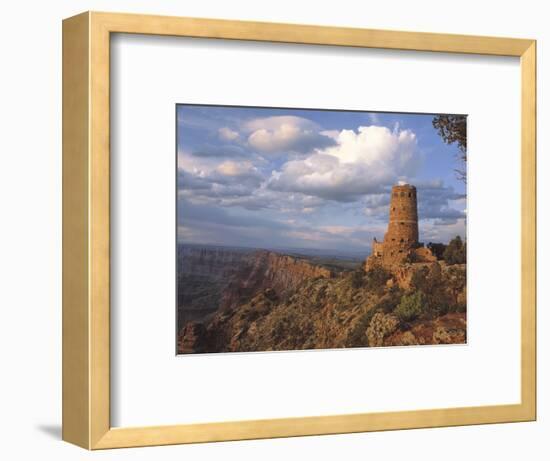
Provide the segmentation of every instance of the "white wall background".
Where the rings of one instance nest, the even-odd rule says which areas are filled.
[[[543,154],[550,148],[550,136],[544,130],[550,123],[549,106],[544,104],[550,70],[550,55],[545,47],[550,40],[545,3],[534,0],[518,2],[464,0],[457,2],[395,0],[391,2],[374,2],[343,0],[336,2],[310,2],[294,0],[270,0],[255,2],[242,0],[158,1],[96,0],[52,3],[22,0],[3,5],[0,28],[0,47],[2,59],[0,74],[0,210],[2,219],[0,229],[0,349],[3,363],[0,381],[0,451],[5,459],[122,459],[276,459],[301,457],[319,459],[393,459],[405,457],[411,460],[517,459],[546,460],[550,452],[547,439],[550,428],[550,400],[548,394],[550,375],[550,336],[543,333],[550,324],[550,291],[543,284],[550,274],[545,259],[550,257],[549,243],[541,238],[539,242],[539,370],[539,417],[536,423],[510,424],[363,434],[123,450],[89,453],[60,441],[61,381],[61,19],[85,10],[117,11],[332,25],[534,38],[538,40],[539,125],[539,208],[538,212],[539,236],[550,234],[550,220],[544,198],[550,195],[550,159]]]

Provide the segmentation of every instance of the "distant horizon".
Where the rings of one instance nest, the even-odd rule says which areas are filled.
[[[313,251],[337,254],[342,253],[350,256],[357,254],[359,259],[360,258],[371,255],[371,248],[367,248],[364,250],[344,250],[336,248],[297,247],[273,246],[262,245],[262,246],[239,245],[205,242],[177,241],[177,245],[187,246],[208,247],[233,248],[243,249],[272,251],[281,250],[289,250],[300,251],[300,250],[313,252]],[[430,243],[443,244],[447,245],[450,242],[433,242],[419,242],[425,246]],[[462,240],[466,241],[466,237]]]
[[[347,254],[351,254],[355,253],[364,254],[364,251],[357,251],[351,250],[349,251],[336,248],[328,248],[306,247],[277,246],[268,246],[266,245],[258,246],[224,244],[218,243],[198,242],[178,241],[177,244],[179,245],[211,247],[218,247],[239,248],[246,249],[283,250],[308,250],[312,251],[335,252],[343,252]]]
[[[457,147],[444,142],[432,125],[434,114],[423,114],[220,106],[177,105],[178,218],[177,242],[185,244],[276,249],[305,249],[348,254],[369,254],[373,237],[382,240],[387,228],[391,186],[402,181],[417,186],[420,241],[446,244],[457,235],[466,240],[466,185],[455,176]]]

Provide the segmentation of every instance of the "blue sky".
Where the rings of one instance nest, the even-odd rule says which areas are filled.
[[[178,242],[272,248],[313,248],[367,254],[374,236],[381,240],[386,229],[391,185],[403,180],[417,186],[421,241],[446,242],[457,234],[465,238],[466,185],[456,178],[454,170],[458,167],[457,146],[445,144],[432,126],[433,114],[412,114],[210,106],[177,105],[178,203]]]

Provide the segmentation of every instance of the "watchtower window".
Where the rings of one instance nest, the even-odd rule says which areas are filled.
[[[408,196],[409,197],[411,197],[411,193],[409,191]]]
[[[400,242],[403,243],[404,241],[403,237],[402,239],[401,237]]]
[[[397,209],[394,207],[393,206],[392,211],[395,211]]]

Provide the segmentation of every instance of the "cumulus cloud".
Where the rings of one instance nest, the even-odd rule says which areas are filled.
[[[250,246],[272,244],[278,246],[346,249],[361,251],[368,248],[373,237],[381,238],[387,227],[391,186],[402,179],[417,185],[421,237],[423,241],[447,242],[450,237],[465,232],[466,197],[441,181],[420,182],[419,178],[433,177],[439,170],[421,162],[431,156],[430,144],[418,146],[414,131],[400,128],[396,122],[383,127],[375,114],[358,117],[355,122],[333,124],[333,118],[315,117],[323,127],[304,117],[269,115],[282,112],[257,110],[233,114],[218,109],[210,115],[197,111],[197,120],[187,118],[185,126],[180,123],[181,142],[178,146],[178,235],[181,240]]]
[[[320,150],[304,159],[292,160],[285,163],[280,171],[273,172],[268,185],[274,190],[299,192],[337,201],[351,201],[364,194],[381,192],[384,187],[395,182],[399,177],[411,175],[418,165],[419,156],[417,150],[417,142],[415,134],[409,130],[392,130],[379,126],[360,126],[357,132],[352,130],[342,130],[336,139],[336,145]]]
[[[316,149],[321,149],[335,144],[334,139],[322,133],[317,125],[311,121],[301,117],[293,116],[273,116],[269,117],[253,119],[246,122],[244,126],[245,130],[249,132],[248,141],[249,145],[259,152],[266,153],[294,152],[299,153],[308,153]]]
[[[417,143],[416,136],[412,131],[396,129],[392,131],[385,126],[360,126],[357,132],[350,130],[342,130],[338,137],[338,145],[328,149],[325,152],[336,157],[343,163],[360,163],[370,167],[376,167],[399,174],[407,172],[416,151]]]
[[[249,161],[236,162],[236,161],[227,160],[216,167],[215,171],[211,176],[216,182],[223,183],[238,181],[242,183],[252,183],[258,185],[260,184],[263,178],[259,170]]]
[[[178,190],[186,189],[191,191],[198,190],[207,190],[211,189],[212,185],[211,181],[205,175],[200,172],[190,172],[183,169],[178,169],[177,180]]]
[[[218,135],[222,140],[227,141],[233,141],[239,138],[239,133],[227,127],[222,127],[218,129]]]
[[[246,197],[251,195],[259,187],[263,180],[262,174],[251,162],[245,161],[239,162],[228,160],[218,165],[215,169],[209,171],[202,169],[196,168],[191,171],[180,168],[178,171],[178,189],[182,195],[189,197],[202,198],[209,197],[213,198],[236,197]]]

